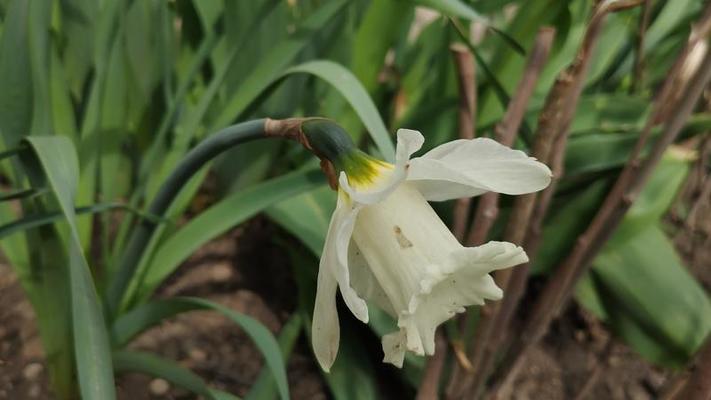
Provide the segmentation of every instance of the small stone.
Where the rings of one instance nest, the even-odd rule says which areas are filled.
[[[43,368],[42,364],[34,362],[29,364],[24,368],[23,372],[23,376],[28,380],[33,380],[37,379],[41,372],[42,372]]]
[[[207,356],[207,354],[202,350],[198,348],[191,348],[189,352],[189,358],[194,361],[198,362],[202,362],[206,360]]]
[[[216,265],[212,269],[211,274],[213,279],[217,281],[226,281],[233,277],[233,269],[229,263],[221,263]]]
[[[151,381],[149,385],[149,389],[150,393],[156,396],[164,396],[170,389],[170,384],[166,380],[158,378]]]

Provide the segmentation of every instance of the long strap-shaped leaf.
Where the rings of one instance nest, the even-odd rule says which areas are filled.
[[[253,186],[244,190],[233,193],[197,216],[164,242],[158,249],[154,258],[144,273],[138,272],[143,276],[135,278],[139,286],[135,298],[141,300],[150,295],[156,287],[196,250],[205,243],[244,221],[273,204],[324,184],[323,174],[319,171],[310,169],[305,171],[298,171]]]
[[[82,398],[108,400],[116,399],[109,342],[101,306],[92,279],[91,272],[82,250],[77,229],[74,203],[79,175],[77,156],[72,143],[68,138],[60,136],[31,136],[25,139],[30,145],[37,158],[25,161],[25,167],[32,180],[42,180],[43,176],[54,193],[69,226],[69,236],[68,251],[73,333],[74,337],[76,364]]]
[[[28,215],[9,223],[0,226],[0,239],[19,232],[56,222],[65,218],[62,211]],[[138,210],[133,209],[124,204],[118,203],[107,203],[103,204],[95,204],[90,206],[75,208],[75,215],[104,213],[104,211],[117,210],[123,210],[136,215],[136,216],[157,222],[160,222],[160,219],[143,213]]]
[[[394,147],[387,129],[374,103],[363,86],[351,72],[341,65],[330,61],[318,60],[301,64],[288,69],[283,76],[295,73],[308,73],[316,76],[326,81],[339,91],[351,105],[362,121],[379,150],[386,159],[393,161],[395,153]]]
[[[112,328],[112,334],[114,345],[120,347],[126,344],[135,336],[165,319],[187,311],[200,310],[211,310],[219,312],[238,325],[248,334],[264,357],[267,365],[271,370],[277,385],[281,399],[285,400],[289,398],[287,381],[284,362],[279,345],[271,332],[260,323],[252,318],[234,311],[221,305],[200,298],[184,297],[177,297],[144,304],[123,315],[117,319]]]
[[[138,372],[162,378],[176,385],[189,390],[208,399],[215,400],[234,400],[239,398],[228,393],[211,388],[197,375],[174,362],[148,353],[141,352],[117,351],[113,355],[115,369],[119,372]]]

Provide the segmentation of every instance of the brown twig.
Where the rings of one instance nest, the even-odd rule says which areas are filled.
[[[473,57],[466,47],[460,44],[453,44],[450,49],[454,59],[458,77],[459,89],[459,109],[458,113],[459,127],[459,137],[462,139],[470,139],[474,138],[476,134],[475,127],[476,103],[477,102],[476,91],[475,65]],[[469,198],[463,198],[456,201],[453,213],[453,234],[461,241],[463,240],[467,226],[467,222],[471,199]]]
[[[669,145],[674,141],[684,125],[711,76],[711,54],[707,54],[699,64],[695,66],[693,77],[680,86],[676,86],[680,81],[678,76],[686,62],[689,49],[697,46],[686,47],[669,75],[655,104],[653,112],[644,128],[627,164],[590,225],[579,238],[573,249],[556,271],[547,284],[532,311],[521,334],[513,344],[503,364],[503,378],[497,387],[504,387],[511,384],[532,346],[540,340],[547,331],[549,324],[562,308],[579,279],[586,272],[590,262],[599,251],[621,221],[624,215],[639,194],[652,171]],[[641,161],[641,152],[654,124],[659,120],[659,112],[669,117],[661,136],[644,162]],[[700,42],[705,35],[698,29],[708,29],[711,25],[710,21],[703,19],[692,32],[690,43]],[[711,17],[711,3],[704,14],[705,18]],[[668,109],[669,99],[681,99]]]
[[[502,120],[495,128],[496,138],[499,142],[507,146],[512,146],[515,140],[524,117],[530,99],[533,93],[541,72],[548,58],[553,41],[555,30],[549,27],[544,27],[539,30],[525,68],[523,76],[509,104]],[[475,246],[484,243],[493,224],[498,214],[498,193],[491,192],[483,195],[479,200],[472,226],[466,242],[467,246]],[[463,390],[472,383],[473,377],[462,365],[456,365],[448,386],[448,393],[449,397],[461,395]],[[487,341],[481,336],[485,329],[477,329],[477,335],[470,358],[476,361],[480,358],[483,348],[480,344]],[[482,312],[482,321],[486,319],[486,313]]]
[[[549,209],[560,178],[564,173],[564,159],[568,136],[567,132],[560,135],[555,141],[549,162],[553,173],[553,178],[550,185],[545,190],[541,192],[528,226],[524,242],[524,246],[529,257],[529,261],[517,267],[510,277],[507,288],[507,295],[502,304],[497,327],[503,333],[500,337],[502,341],[507,339],[513,317],[525,292],[531,264],[536,257],[541,241],[543,223]]]
[[[417,394],[416,400],[435,400],[439,398],[438,394],[440,379],[444,368],[444,362],[446,357],[447,343],[440,330],[436,335],[435,340],[435,354],[429,358],[425,368],[423,374]]]
[[[498,142],[509,147],[513,146],[526,111],[530,99],[534,91],[541,72],[548,58],[556,30],[551,27],[544,27],[539,30],[521,80],[507,108],[505,115],[495,128],[495,137]],[[480,199],[473,222],[473,226],[467,239],[467,244],[471,246],[479,245],[484,243],[493,224],[498,214],[498,201],[499,193],[490,192],[483,195]]]
[[[685,386],[680,395],[675,399],[684,400],[711,400],[711,335],[709,335],[704,345],[699,351],[695,360],[689,367],[691,373]]]
[[[631,89],[634,93],[638,91],[643,87],[644,75],[644,70],[645,62],[644,57],[646,32],[648,27],[651,14],[651,0],[644,0],[643,4],[637,32],[637,46],[634,55],[634,68],[633,72]]]

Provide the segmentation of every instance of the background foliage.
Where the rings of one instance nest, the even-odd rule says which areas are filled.
[[[209,171],[205,167],[184,185],[165,216],[146,215],[146,206],[192,146],[231,123],[261,117],[324,116],[336,120],[366,149],[388,160],[393,156],[392,133],[402,126],[422,131],[427,149],[457,137],[458,90],[450,44],[462,41],[452,22],[482,26],[484,16],[500,33],[488,28],[474,46],[477,57],[477,133],[490,136],[518,82],[538,28],[550,24],[557,32],[551,54],[539,80],[516,147],[528,150],[542,103],[557,74],[573,60],[590,17],[592,1],[440,0],[315,1],[147,0],[0,0],[0,173],[4,190],[0,204],[2,250],[19,276],[37,314],[56,393],[71,399],[79,388],[84,398],[113,398],[113,371],[135,370],[164,377],[208,398],[232,398],[207,387],[198,377],[167,360],[123,350],[132,337],[164,318],[195,309],[211,309],[224,314],[252,336],[273,374],[260,377],[251,398],[277,394],[288,398],[283,362],[301,329],[309,334],[317,261],[335,200],[309,154],[290,143],[262,141],[240,145],[210,164],[219,182],[220,200],[181,226],[178,222]],[[629,155],[649,111],[650,100],[685,42],[703,4],[698,0],[651,1],[651,16],[643,47],[643,74],[634,71],[640,7],[609,15],[594,55],[565,152],[565,171],[544,226],[542,246],[532,268],[535,275],[550,274],[586,226]],[[669,152],[578,290],[576,300],[608,324],[618,337],[652,362],[671,368],[685,365],[711,330],[711,301],[701,285],[687,272],[660,223],[688,172],[692,157]],[[153,291],[201,245],[261,212],[298,240],[275,238],[291,255],[300,295],[299,312],[277,340],[257,321],[214,304],[195,298],[152,300]],[[346,329],[336,365],[325,378],[336,399],[368,399],[377,397],[376,369],[360,350],[364,339]],[[159,225],[113,309],[109,291],[135,225],[149,219]],[[397,374],[411,393],[416,389],[425,360],[408,356],[405,369]],[[681,135],[684,140],[706,132],[710,118],[704,109],[698,109]],[[370,328],[379,335],[390,329],[392,321],[374,311]],[[444,219],[451,219],[451,204],[436,206]],[[491,237],[500,237],[505,219],[500,217]],[[502,213],[505,217],[511,201],[503,198]],[[421,5],[439,14],[415,12]]]

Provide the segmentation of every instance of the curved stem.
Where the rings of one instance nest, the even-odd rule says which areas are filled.
[[[163,184],[150,205],[147,214],[155,216],[164,217],[170,205],[188,180],[206,164],[215,157],[225,151],[239,144],[258,139],[270,137],[265,132],[266,119],[259,119],[230,126],[216,133],[200,143],[190,151],[186,155]],[[110,317],[115,314],[123,298],[124,294],[144,255],[146,249],[158,225],[154,220],[142,219],[137,225],[119,262],[119,266],[115,277],[110,282],[107,294],[107,305]]]

